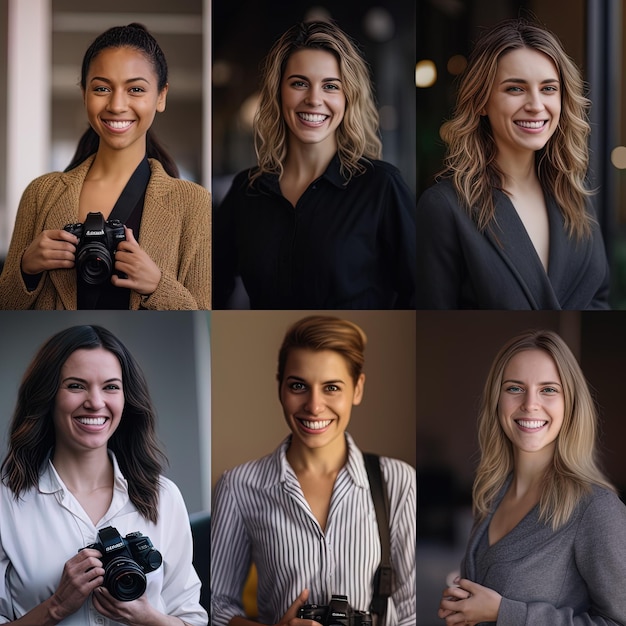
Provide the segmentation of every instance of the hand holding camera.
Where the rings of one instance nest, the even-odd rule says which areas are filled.
[[[98,550],[101,554],[101,559],[104,570],[104,586],[115,599],[122,601],[132,601],[142,596],[146,589],[147,583],[145,574],[154,571],[162,565],[162,556],[153,546],[149,538],[138,532],[129,533],[123,538],[114,527],[108,526],[98,532],[99,541],[85,548]]]
[[[347,596],[343,595],[333,594],[329,605],[325,605],[307,604],[301,607],[298,612],[298,618],[303,619],[313,620],[327,626],[372,626],[372,620],[370,612],[353,609],[348,602]]]
[[[44,230],[38,234],[25,251],[21,261],[21,269],[24,274],[37,275],[44,271],[56,269],[69,269],[74,267],[76,245],[78,241],[76,236],[64,230]]]

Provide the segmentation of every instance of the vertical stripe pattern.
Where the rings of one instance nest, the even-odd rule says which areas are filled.
[[[367,611],[371,602],[373,576],[380,562],[380,544],[375,513],[362,455],[350,437],[346,435],[349,452],[348,461],[337,477],[333,490],[325,533],[314,517],[285,454],[289,441],[285,440],[273,454],[226,472],[216,486],[212,527],[212,625],[225,626],[234,615],[243,615],[241,594],[251,561],[257,566],[259,583],[258,590],[259,621],[268,624],[276,624],[304,588],[310,589],[309,603],[327,605],[333,593],[347,595],[351,607]],[[391,552],[396,581],[394,593],[389,603],[386,626],[415,624],[416,475],[414,468],[403,462],[382,456],[381,466],[390,501]]]

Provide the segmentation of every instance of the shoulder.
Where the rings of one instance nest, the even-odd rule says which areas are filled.
[[[221,478],[220,481],[222,487],[237,491],[242,491],[263,489],[276,483],[280,478],[280,463],[275,452],[259,459],[253,460],[240,465],[226,471]]]
[[[416,487],[416,470],[409,464],[401,460],[387,457],[381,457],[380,461],[382,474],[386,482],[390,487],[399,489],[402,492]]]
[[[624,524],[626,521],[626,507],[617,495],[613,491],[597,485],[593,485],[590,493],[583,498],[579,506],[581,517],[585,522],[594,526],[606,518],[612,519],[614,523]]]
[[[167,195],[180,201],[191,203],[191,206],[203,205],[210,206],[210,195],[209,191],[200,185],[191,181],[183,179],[171,177],[165,171],[161,163],[154,159],[149,159],[151,170],[151,177],[147,188],[157,195]]]
[[[170,479],[164,476],[159,476],[159,488],[160,504],[163,509],[164,506],[166,511],[168,505],[172,506],[177,503],[184,502],[182,494],[177,485]]]
[[[374,181],[380,184],[384,183],[409,189],[399,169],[391,163],[380,160],[360,159],[360,164],[365,168],[364,172],[353,177],[350,181],[368,181],[369,184]]]
[[[418,203],[419,208],[424,209],[446,206],[457,209],[460,208],[460,202],[452,181],[447,178],[442,178],[433,185],[425,190],[420,196]]]

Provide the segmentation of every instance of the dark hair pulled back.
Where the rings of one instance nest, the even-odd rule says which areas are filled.
[[[157,41],[148,31],[144,25],[137,23],[132,23],[127,26],[112,27],[97,37],[88,48],[84,56],[82,64],[80,85],[85,91],[88,72],[92,62],[103,50],[111,48],[131,48],[142,52],[152,64],[158,79],[158,91],[162,91],[168,83],[168,68],[165,56]],[[147,156],[159,160],[170,177],[179,177],[179,171],[172,157],[156,138],[150,128],[146,135],[146,148]],[[80,139],[74,156],[65,171],[73,169],[98,150],[99,138],[96,132],[90,126]]]

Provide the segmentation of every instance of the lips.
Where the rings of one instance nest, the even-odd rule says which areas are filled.
[[[543,128],[549,122],[546,120],[539,120],[535,121],[525,120],[516,120],[514,123],[522,128],[533,130],[537,130]]]
[[[114,131],[124,131],[134,124],[134,120],[102,120],[102,122],[105,126]]]
[[[326,121],[329,116],[324,114],[304,113],[297,113],[298,116],[302,121],[313,124],[320,124]]]
[[[333,420],[309,420],[302,418],[297,418],[302,430],[308,433],[317,434],[325,431],[329,427]]]
[[[524,430],[531,431],[539,430],[545,426],[548,422],[545,420],[518,419],[516,418],[515,422],[518,426]]]

